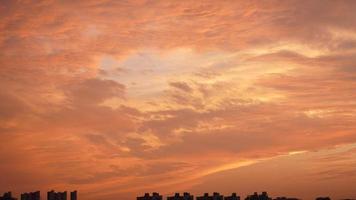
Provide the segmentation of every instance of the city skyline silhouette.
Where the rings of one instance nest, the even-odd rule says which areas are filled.
[[[241,198],[234,192],[229,196],[225,196],[217,192],[213,192],[211,196],[209,193],[205,193],[201,196],[197,196],[195,197],[188,192],[184,192],[181,196],[180,193],[176,193],[172,196],[167,195],[166,199],[169,200],[195,200],[193,199],[200,200],[240,200]],[[267,195],[269,194],[265,191],[261,193],[255,192],[250,195],[248,195],[243,199],[248,200],[301,200],[293,197],[284,197],[286,196],[280,197],[272,198]],[[47,200],[67,200],[68,194],[67,196],[67,191],[61,192],[57,192],[53,190],[47,192]],[[34,192],[27,192],[21,194],[21,200],[41,200],[41,191],[36,191]],[[163,196],[156,192],[152,192],[152,196],[150,193],[146,193],[142,196],[138,196],[135,200],[163,200]],[[1,197],[0,195],[0,200],[17,200],[17,198],[12,196],[12,192],[5,192]],[[70,200],[77,200],[77,190],[70,192]],[[315,200],[331,200],[331,197],[316,197]],[[351,198],[347,200],[352,200]]]

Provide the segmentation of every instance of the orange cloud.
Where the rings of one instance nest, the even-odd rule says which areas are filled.
[[[270,1],[266,2],[250,1],[199,2],[195,1],[135,1],[123,2],[103,0],[78,2],[64,1],[3,1],[0,6],[0,139],[5,143],[0,148],[0,188],[14,191],[79,189],[82,198],[91,199],[119,197],[130,200],[138,193],[150,190],[159,190],[164,193],[171,193],[175,190],[192,190],[198,192],[212,189],[209,178],[220,175],[230,183],[237,179],[249,179],[244,186],[240,185],[243,193],[249,192],[259,178],[255,176],[248,177],[241,171],[274,174],[277,182],[286,177],[275,172],[276,168],[270,167],[264,168],[263,164],[281,163],[282,172],[288,173],[287,166],[298,178],[293,186],[299,186],[309,180],[310,187],[321,188],[326,184],[313,176],[341,185],[330,194],[343,199],[342,192],[356,196],[345,184],[355,180],[353,151],[343,151],[329,156],[318,155],[310,157],[310,153],[294,153],[317,151],[325,152],[342,150],[356,142],[355,59],[356,48],[355,3],[351,1],[328,2],[322,1]],[[306,161],[310,169],[307,176],[298,176],[301,172],[291,163]],[[303,198],[311,198],[314,194],[306,186],[298,190]],[[278,182],[269,186],[275,195],[285,190]],[[333,166],[326,166],[324,159],[332,162]],[[291,183],[288,194],[299,195],[290,191]]]

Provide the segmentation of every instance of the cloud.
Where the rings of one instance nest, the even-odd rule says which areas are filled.
[[[170,85],[171,86],[178,89],[183,91],[188,92],[192,91],[192,90],[188,84],[183,82],[171,82]]]
[[[69,87],[67,86],[63,86],[70,88],[66,90],[71,94],[67,95],[73,98],[72,99],[73,103],[79,105],[96,103],[100,103],[106,99],[117,97],[115,98],[122,98],[124,94],[124,92],[125,86],[114,81],[110,80],[91,79],[87,79],[83,81],[84,82],[69,85]]]
[[[228,165],[240,167],[239,163],[253,163],[298,151],[317,151],[356,142],[355,131],[355,56],[356,26],[354,1],[312,1],[308,2],[290,1],[247,2],[243,1],[207,2],[186,1],[178,2],[157,1],[121,2],[104,0],[75,2],[63,1],[38,2],[18,1],[4,1],[0,7],[0,52],[0,139],[8,145],[0,147],[0,161],[1,188],[29,191],[36,187],[46,190],[50,187],[61,189],[78,188],[86,199],[95,199],[122,196],[127,199],[144,190],[161,190],[168,193],[177,188],[189,190],[211,172],[223,173]],[[336,183],[343,177],[353,177],[351,155],[343,154],[346,158],[340,162],[349,164],[341,166],[335,155],[325,159],[334,164],[324,172],[315,171],[317,175],[333,174],[329,178]],[[319,166],[320,158],[311,158],[317,163],[307,162],[312,166]],[[259,177],[250,179],[252,185]],[[310,197],[308,191],[304,191],[305,196]],[[238,177],[246,177],[238,172]]]

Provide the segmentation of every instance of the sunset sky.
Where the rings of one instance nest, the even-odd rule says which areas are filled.
[[[135,1],[107,0],[59,1],[0,0],[0,193],[11,191],[17,196],[22,192],[41,190],[43,198],[48,190],[78,190],[80,200],[133,200],[144,193],[157,191],[164,195],[187,191],[197,195],[215,191],[225,194],[236,192],[243,197],[255,191],[268,191],[271,196],[297,197],[309,200],[319,196],[330,196],[336,199],[356,197],[356,1],[300,0],[272,1],[209,1],[159,0]]]

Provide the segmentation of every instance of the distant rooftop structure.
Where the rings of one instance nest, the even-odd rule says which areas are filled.
[[[268,196],[267,192],[262,192],[262,194],[258,194],[256,191],[253,195],[249,195],[244,199],[247,200],[273,200],[269,197]]]
[[[137,200],[162,200],[162,195],[158,195],[160,194],[156,192],[154,192],[153,191],[152,196],[148,193],[145,193],[145,195],[140,197],[137,197]]]
[[[67,200],[67,191],[61,192],[56,192],[53,190],[48,192],[47,193],[47,200]],[[73,191],[71,192],[70,193],[70,200],[77,200],[77,191]]]
[[[233,195],[224,197],[224,200],[240,200],[240,196],[239,195],[238,197],[236,193],[232,193],[232,194]]]
[[[316,200],[331,200],[330,197],[317,197]]]
[[[47,193],[47,200],[67,200],[67,193],[66,191],[62,192],[56,192],[53,190],[48,192]]]
[[[7,192],[2,195],[4,196],[0,196],[0,200],[17,200],[17,198],[13,198],[12,195],[12,193],[11,192]]]
[[[217,192],[214,192],[212,196],[211,195],[210,197],[208,193],[204,193],[204,195],[202,196],[196,197],[196,200],[224,200],[223,195],[221,195]]]
[[[301,200],[297,198],[296,198],[282,197],[277,197],[272,200]]]
[[[47,192],[47,200],[67,200],[67,191],[61,192],[55,192],[54,190],[50,190],[52,191]],[[34,192],[22,193],[21,196],[21,200],[41,200],[41,198],[40,191],[36,191]],[[0,196],[0,200],[17,200],[17,198],[12,197],[12,193],[11,192],[7,192],[2,195],[4,196]],[[70,193],[70,200],[77,200],[77,191],[73,191],[71,192]],[[160,199],[151,199],[154,200],[162,200]],[[44,200],[43,198],[42,200]]]
[[[21,194],[21,200],[40,200],[40,191],[35,191],[37,192],[33,192],[25,193]]]
[[[174,193],[176,194],[173,196],[171,196],[167,197],[167,200],[194,200],[194,196],[192,195],[189,194],[191,193],[184,192],[182,196],[178,193]]]
[[[77,200],[77,191],[76,190],[71,192],[70,193],[70,200]]]

